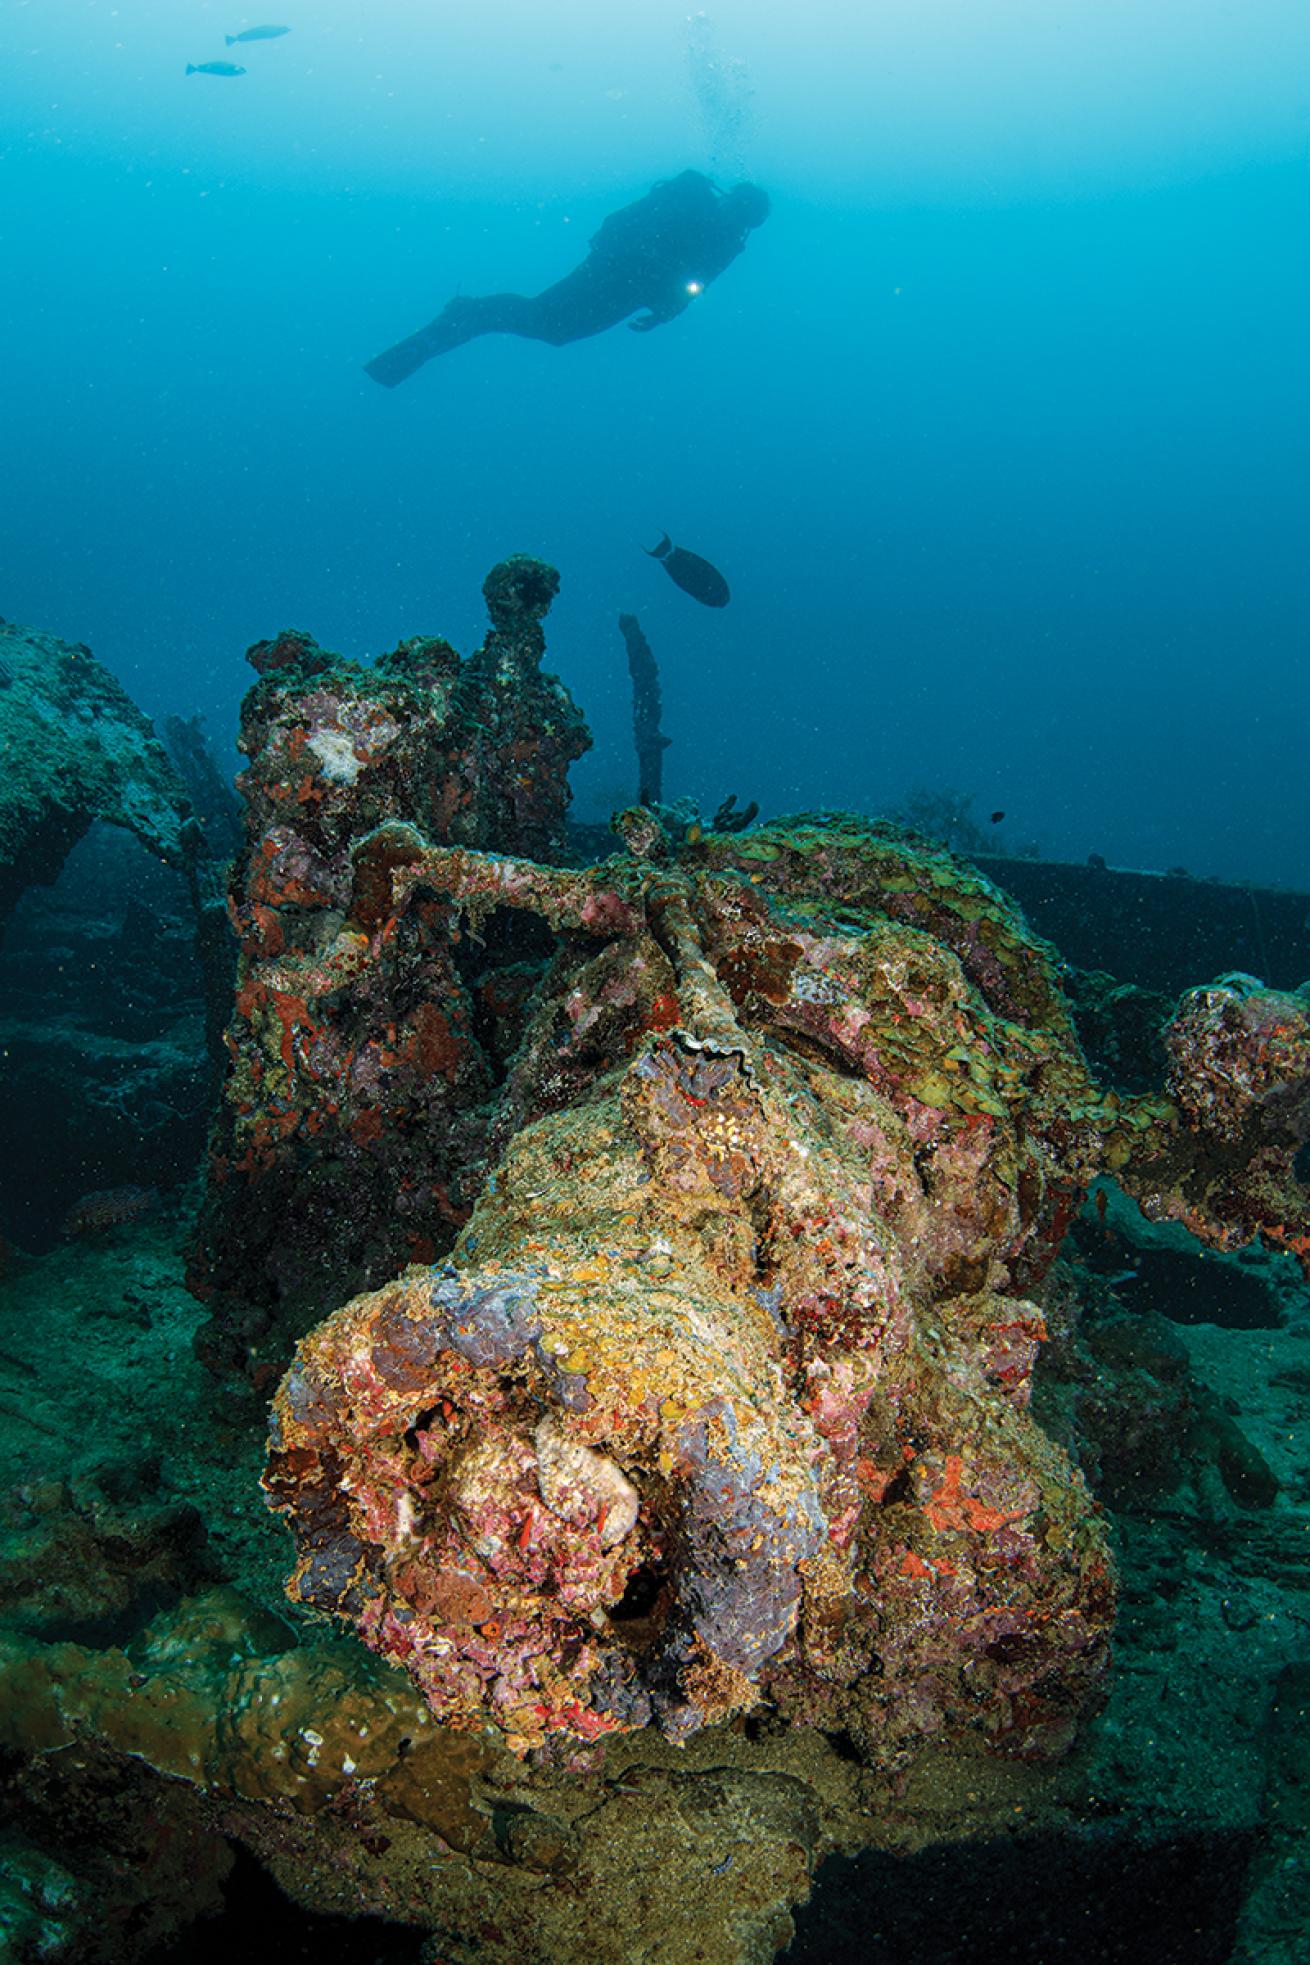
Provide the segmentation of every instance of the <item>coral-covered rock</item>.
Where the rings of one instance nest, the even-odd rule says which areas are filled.
[[[1120,1178],[1150,1220],[1179,1219],[1201,1240],[1221,1249],[1238,1248],[1260,1235],[1268,1245],[1287,1249],[1310,1274],[1310,1198],[1296,1164],[1310,1134],[1310,983],[1293,993],[1270,990],[1253,977],[1236,974],[1185,993],[1163,1036],[1168,1056],[1167,1085],[1180,1115],[1178,1126],[1155,1128]]]
[[[535,912],[564,942],[502,1096],[515,1123],[449,1265],[411,1268],[395,1283],[349,1303],[304,1341],[276,1400],[268,1487],[300,1542],[293,1595],[350,1619],[374,1648],[406,1665],[438,1717],[459,1727],[495,1720],[515,1750],[653,1724],[677,1738],[768,1698],[786,1714],[849,1733],[871,1757],[894,1759],[936,1734],[965,1726],[1020,1754],[1062,1748],[1099,1680],[1115,1595],[1111,1562],[1082,1480],[1025,1409],[1043,1321],[1022,1291],[1045,1267],[1125,1111],[1090,1082],[1045,950],[976,875],[876,828],[807,823],[696,843],[682,855],[575,872],[430,846],[411,828],[389,827],[357,848],[354,909],[322,963],[326,990],[361,930],[383,941],[430,895]]]
[[[649,1936],[652,1901],[660,1901],[661,1956],[708,1965],[763,1965],[791,1935],[790,1905],[802,1897],[833,1832],[826,1811],[849,1819],[857,1808],[855,1770],[839,1757],[789,1752],[787,1742],[739,1764],[731,1746],[701,1764],[633,1764],[613,1779],[562,1769],[527,1770],[494,1741],[438,1726],[410,1681],[351,1643],[290,1644],[287,1630],[229,1590],[214,1590],[163,1613],[124,1651],[0,1636],[0,1743],[10,1764],[9,1791],[38,1846],[0,1843],[0,1911],[33,1944],[49,1931],[98,1965],[134,1955],[134,1934],[162,1935],[186,1918],[186,1872],[192,1871],[191,1913],[213,1910],[233,1836],[257,1854],[301,1907],[424,1927],[445,1956],[508,1965],[531,1958],[627,1965]],[[49,1856],[71,1845],[76,1883]]]
[[[185,789],[150,725],[117,681],[84,647],[0,621],[0,751],[5,763],[0,779],[0,927],[20,892],[31,883],[52,883],[69,852],[97,818],[134,833],[150,852],[171,866],[185,866],[200,842]]]
[[[157,1465],[134,1468],[105,1467],[98,1482],[71,1485],[55,1479],[35,1479],[0,1495],[0,1618],[9,1630],[49,1637],[102,1636],[128,1625],[141,1606],[193,1587],[206,1571],[203,1524],[194,1506],[157,1503],[149,1489],[160,1478]]]
[[[394,1772],[401,1780],[405,1809],[413,1806],[414,1771],[398,1765],[413,1747],[433,1789],[423,1820],[457,1836],[463,1819],[465,1839],[482,1829],[480,1818],[468,1822],[467,1800],[452,1810],[439,1789],[440,1778],[466,1774],[485,1758],[465,1740],[453,1739],[443,1767],[438,1731],[403,1677],[382,1668],[353,1646],[293,1646],[290,1633],[227,1588],[186,1599],[154,1620],[126,1649],[93,1650],[71,1643],[42,1644],[15,1634],[0,1640],[0,1681],[7,1718],[0,1726],[0,1743],[10,1750],[51,1752],[78,1738],[138,1757],[160,1772],[201,1787],[315,1814],[345,1791]]]
[[[787,1716],[842,1731],[883,1761],[964,1727],[1024,1755],[1060,1750],[1097,1690],[1115,1598],[1111,1560],[1081,1477],[1027,1411],[1044,1319],[1025,1293],[1046,1273],[1093,1176],[1108,1165],[1158,1203],[1184,1163],[1212,1239],[1239,1233],[1242,1198],[1299,1136],[1304,1013],[1296,1000],[1199,991],[1171,1035],[1176,1100],[1102,1091],[1089,1077],[1049,951],[977,872],[886,827],[810,819],[676,843],[635,813],[619,823],[633,854],[581,872],[432,845],[412,826],[387,824],[354,848],[351,902],[311,986],[325,999],[418,910],[442,901],[535,914],[562,944],[502,1091],[497,1164],[447,1265],[421,1266],[343,1308],[304,1341],[276,1399],[268,1487],[300,1544],[292,1595],[351,1620],[374,1649],[406,1665],[435,1713],[455,1727],[495,1721],[515,1751],[654,1724],[677,1739],[767,1698]]]
[[[192,1264],[197,1292],[214,1302],[207,1352],[213,1361],[265,1372],[345,1275],[361,1283],[449,1246],[475,1195],[498,1060],[516,1044],[501,1020],[516,997],[512,988],[488,1008],[498,970],[549,953],[549,938],[462,932],[448,906],[432,902],[409,911],[386,939],[370,937],[351,851],[384,822],[409,821],[431,838],[552,857],[562,847],[568,766],[590,743],[580,715],[558,679],[541,672],[542,619],[559,584],[553,569],[519,557],[493,570],[485,587],[493,624],[484,646],[465,663],[444,641],[417,637],[367,668],[323,652],[306,635],[290,631],[249,651],[260,678],[243,704],[241,746],[250,762],[240,781],[248,842],[233,872],[232,908],[242,948],[236,1002],[227,1040],[232,1061],[212,1153],[209,1194]],[[351,921],[346,959],[339,960],[345,922]]]

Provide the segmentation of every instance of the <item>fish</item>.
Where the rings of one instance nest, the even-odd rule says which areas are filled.
[[[198,73],[226,77],[234,77],[243,75],[248,71],[242,66],[224,61],[214,61],[200,64],[186,64],[186,75]]]
[[[94,1235],[134,1222],[155,1212],[162,1204],[158,1189],[130,1185],[107,1190],[97,1190],[85,1195],[69,1209],[63,1223],[63,1234],[67,1237]]]
[[[246,43],[273,39],[285,35],[291,31],[289,27],[277,25],[259,25],[244,30],[235,35],[225,35],[226,45],[231,46],[238,43]]]
[[[1004,810],[995,810],[990,815],[990,823],[994,825],[998,824],[1004,821],[1006,814]]]
[[[648,555],[659,560],[675,584],[703,605],[716,608],[724,606],[730,601],[730,591],[726,579],[710,562],[699,555],[673,545],[666,532],[654,549],[644,549]]]

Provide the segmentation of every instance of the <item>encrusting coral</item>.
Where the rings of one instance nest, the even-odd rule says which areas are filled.
[[[483,586],[492,624],[484,644],[466,661],[439,638],[414,637],[368,668],[331,655],[300,632],[287,632],[248,651],[260,678],[244,701],[240,744],[250,763],[240,779],[247,843],[232,869],[231,910],[241,949],[236,995],[226,1040],[231,1062],[214,1136],[206,1204],[192,1254],[192,1286],[213,1312],[205,1351],[217,1368],[239,1365],[259,1383],[274,1378],[294,1336],[348,1276],[352,1286],[392,1273],[408,1259],[448,1248],[471,1205],[470,1184],[482,1162],[498,1046],[513,1046],[524,986],[515,965],[526,951],[457,948],[441,911],[418,906],[370,956],[362,931],[330,994],[312,987],[321,948],[337,939],[351,901],[352,848],[384,821],[411,820],[433,839],[550,856],[562,848],[569,766],[591,742],[580,714],[558,679],[542,673],[543,619],[560,584],[554,569],[520,556],[496,566]]]
[[[52,884],[66,857],[96,820],[133,832],[148,852],[167,864],[190,872],[203,843],[184,786],[147,719],[88,648],[0,620],[0,915],[0,930],[23,889],[31,883]]]
[[[1177,1211],[1224,1129],[1208,1106],[1104,1093],[1089,1079],[1047,950],[980,875],[895,831],[843,820],[798,820],[671,850],[639,812],[623,828],[643,851],[581,872],[431,845],[413,827],[384,826],[354,848],[352,902],[336,939],[297,980],[310,1002],[396,935],[411,908],[440,900],[476,921],[498,908],[537,914],[562,942],[502,1095],[503,1154],[447,1264],[419,1267],[347,1304],[304,1340],[276,1399],[268,1487],[300,1544],[292,1595],[351,1620],[374,1650],[405,1664],[442,1721],[472,1728],[492,1718],[516,1751],[653,1724],[677,1739],[766,1699],[786,1716],[844,1731],[879,1760],[962,1726],[1024,1756],[1060,1750],[1097,1692],[1115,1600],[1103,1530],[1079,1476],[1026,1411],[1043,1320],[1030,1300],[1093,1176],[1107,1165],[1160,1212]],[[1282,1069],[1302,1090],[1245,1102],[1240,1154],[1259,1158],[1257,1111],[1296,1132],[1310,1058],[1291,998],[1262,1082]],[[1221,1240],[1231,1184],[1188,1201],[1189,1218]],[[1173,1039],[1198,1083],[1190,1008]]]
[[[1251,976],[1230,973],[1211,985],[1187,991],[1162,1034],[1167,1057],[1167,1084],[1181,1123],[1151,1139],[1151,1152],[1139,1154],[1122,1181],[1152,1218],[1180,1220],[1202,1241],[1221,1249],[1241,1247],[1260,1235],[1269,1246],[1284,1248],[1310,1269],[1310,1207],[1296,1161],[1310,1135],[1310,982],[1293,992],[1273,991]]]
[[[1095,1176],[1109,1171],[1155,1223],[1178,1221],[1224,1250],[1259,1236],[1310,1266],[1310,1214],[1297,1168],[1310,1124],[1310,999],[1233,976],[1184,997],[1163,1034],[1164,1089],[1136,1096],[1098,1086],[1077,1043],[1054,954],[976,870],[898,828],[815,814],[743,831],[749,808],[704,829],[674,810],[622,814],[623,851],[598,866],[563,865],[567,765],[587,741],[572,701],[539,667],[552,570],[511,559],[487,581],[492,633],[469,662],[425,639],[364,670],[291,633],[259,645],[245,714],[247,835],[230,894],[242,950],[226,1089],[192,1275],[213,1311],[202,1355],[270,1387],[300,1341],[275,1397],[265,1488],[293,1532],[300,1631],[262,1607],[276,1551],[218,1590],[244,1529],[152,1501],[169,1460],[109,1464],[99,1490],[22,1483],[9,1502],[12,1629],[0,1650],[1,1726],[17,1805],[64,1859],[69,1821],[114,1853],[105,1923],[215,1900],[234,1837],[303,1905],[417,1923],[446,1957],[765,1965],[826,1854],[987,1834],[1114,1790],[1123,1734],[1052,1770],[1103,1689],[1116,1586],[1104,1525],[1072,1456],[1111,1499],[1153,1504],[1188,1453],[1217,1507],[1269,1508],[1282,1482],[1153,1325],[1108,1311],[1078,1331],[1084,1288],[1053,1262]],[[207,1375],[196,1408],[218,1465],[245,1398],[217,1399]],[[119,1819],[127,1795],[167,1867],[139,1881]],[[1028,1403],[1047,1323],[1067,1373],[1043,1372],[1045,1431]],[[176,1352],[156,1349],[153,1402],[167,1404]],[[99,1575],[128,1552],[134,1585]],[[59,1374],[85,1405],[85,1364]]]

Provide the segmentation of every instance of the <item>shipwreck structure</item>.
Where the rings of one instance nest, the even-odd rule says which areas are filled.
[[[76,1955],[111,1964],[117,1929],[164,1934],[220,1898],[234,1840],[255,1853],[299,1906],[412,1925],[447,1960],[768,1965],[826,1856],[990,1837],[1036,1865],[1041,1837],[1127,1787],[1122,1731],[1082,1768],[1069,1752],[1106,1696],[1118,1583],[1102,1508],[1164,1493],[1186,1458],[1245,1523],[1279,1497],[1279,1479],[1165,1333],[1064,1258],[1072,1222],[1118,1246],[1085,1201],[1099,1175],[1221,1252],[1259,1240],[1310,1273],[1310,1206],[1300,1172],[1310,1127],[1310,990],[1276,990],[1240,973],[1185,992],[1153,1032],[1163,1070],[1148,1090],[1103,1083],[1086,1062],[1054,952],[979,869],[910,832],[835,813],[754,826],[729,803],[708,828],[648,804],[621,815],[609,858],[569,861],[566,774],[589,740],[572,698],[541,666],[553,569],[515,558],[488,577],[489,636],[471,658],[424,637],[363,668],[292,632],[258,645],[242,724],[244,831],[228,894],[240,948],[223,1087],[189,1278],[208,1315],[195,1358],[153,1345],[154,1401],[191,1400],[159,1460],[23,1485],[8,1500],[0,1736],[25,1825],[88,1878]],[[41,1437],[80,1441],[93,1354],[73,1321],[62,1416]],[[204,1522],[189,1498],[232,1471],[272,1504]],[[1165,1653],[1136,1751],[1148,1764],[1173,1655]],[[54,1886],[29,1850],[31,1940]]]
[[[243,704],[245,843],[232,868],[230,907],[240,946],[240,974],[226,1041],[231,1059],[211,1156],[209,1193],[191,1258],[192,1286],[214,1309],[207,1350],[219,1367],[236,1364],[270,1387],[306,1317],[326,1306],[344,1276],[356,1285],[393,1274],[413,1257],[446,1250],[467,1217],[484,1163],[496,1072],[515,1047],[542,940],[511,938],[492,947],[450,931],[447,910],[419,906],[378,951],[358,932],[356,970],[318,992],[312,978],[351,910],[355,848],[381,825],[406,820],[436,841],[555,857],[563,852],[568,767],[591,743],[580,713],[557,678],[542,673],[543,620],[559,585],[555,570],[520,556],[496,567],[483,586],[492,625],[483,646],[465,662],[446,641],[416,637],[368,668],[326,653],[306,635],[290,631],[249,651],[260,678]]]

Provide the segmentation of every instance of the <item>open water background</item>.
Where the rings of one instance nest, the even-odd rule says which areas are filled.
[[[225,746],[248,675],[245,644],[292,624],[347,654],[378,653],[411,632],[442,632],[468,650],[482,635],[481,578],[509,550],[536,552],[562,569],[550,654],[588,713],[598,747],[576,774],[580,816],[599,816],[633,794],[628,687],[615,616],[636,610],[665,669],[668,794],[885,810],[915,784],[968,791],[1046,854],[1306,885],[1310,794],[1310,10],[1302,0],[727,0],[700,18],[672,0],[285,1],[267,15],[190,0],[0,0],[0,613],[92,645],[153,715],[202,709]],[[390,394],[360,367],[462,290],[538,289],[569,269],[606,213],[688,165],[764,183],[774,214],[702,304],[656,335],[613,334],[564,349],[490,338],[458,351]],[[698,610],[639,549],[665,529],[724,568],[735,597],[722,615]],[[282,40],[226,51],[222,34],[270,17],[294,29]],[[249,70],[234,80],[184,75],[185,64],[229,56]]]

